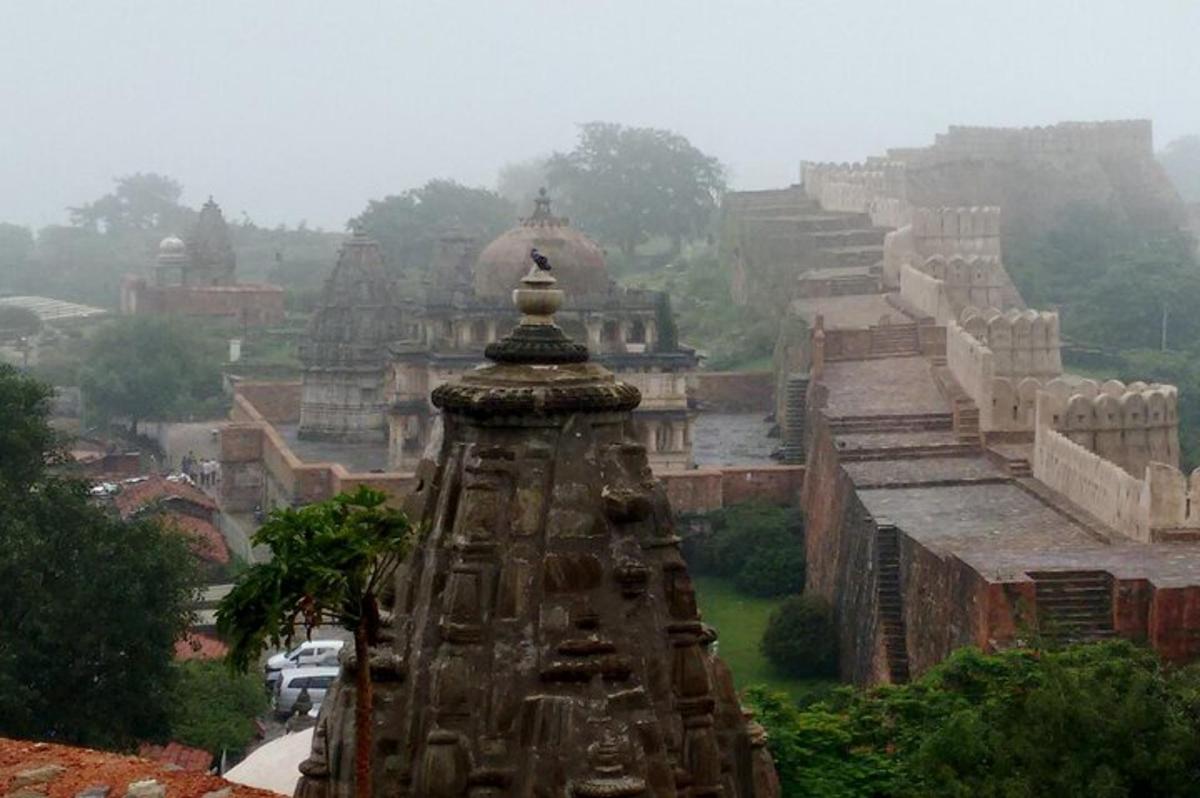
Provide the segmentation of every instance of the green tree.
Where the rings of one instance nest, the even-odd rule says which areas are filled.
[[[1194,743],[1200,730],[1200,674],[1195,667],[1178,670],[1165,668],[1153,652],[1123,641],[1071,647],[1053,651],[1011,650],[989,656],[970,648],[960,650],[912,684],[864,691],[844,690],[827,702],[796,712],[762,691],[752,691],[748,701],[767,730],[786,794],[824,796],[977,796],[983,797],[1194,796],[1200,794],[1200,748]]]
[[[187,627],[195,582],[193,562],[184,539],[151,522],[125,523],[92,504],[85,483],[56,476],[47,466],[60,457],[57,440],[48,423],[48,388],[0,365],[0,511],[0,655],[0,734],[104,747],[127,747],[137,740],[159,738],[167,733],[166,698],[171,683],[174,643]]]
[[[1170,142],[1158,156],[1160,162],[1182,197],[1189,202],[1200,202],[1200,135],[1188,135]]]
[[[548,184],[547,172],[548,158],[540,157],[524,161],[508,163],[500,169],[497,178],[497,193],[511,203],[517,210],[525,213],[525,209],[530,208],[540,189]]]
[[[153,173],[137,173],[116,178],[116,190],[92,202],[69,209],[72,224],[86,229],[115,234],[130,231],[160,231],[179,227],[189,221],[195,212],[179,204],[183,189],[181,184],[169,177]]]
[[[218,609],[218,628],[231,641],[230,664],[245,672],[269,643],[276,646],[290,642],[297,628],[309,633],[320,624],[335,624],[354,634],[355,714],[355,795],[364,798],[371,796],[371,724],[373,701],[369,662],[370,646],[378,643],[380,620],[378,594],[410,551],[413,533],[405,514],[385,506],[386,495],[361,485],[355,494],[345,494],[295,510],[289,508],[273,512],[254,537],[254,544],[267,546],[273,555],[271,561],[254,565],[244,572]]]
[[[582,125],[578,143],[571,152],[553,154],[546,169],[551,187],[562,194],[576,222],[606,241],[616,242],[627,261],[633,261],[635,247],[656,235],[669,236],[677,253],[684,239],[701,231],[710,221],[725,188],[724,171],[719,161],[695,148],[685,137],[667,130],[624,127],[614,123],[593,122]]]
[[[832,609],[825,599],[811,594],[787,597],[771,614],[760,644],[763,655],[780,671],[790,676],[804,678],[837,676],[837,634],[832,617]]]
[[[424,186],[369,202],[367,208],[354,221],[362,225],[367,234],[379,241],[391,269],[397,272],[424,273],[431,262],[438,237],[455,227],[475,236],[484,244],[515,224],[517,212],[513,203],[490,190],[464,186],[450,180],[431,180]]]
[[[164,418],[174,411],[181,411],[194,403],[220,396],[220,355],[194,323],[188,330],[178,320],[134,315],[116,320],[96,334],[92,341],[80,377],[81,388],[89,410],[105,421],[117,418],[127,418],[134,435],[141,420]]]
[[[170,738],[183,744],[204,749],[218,756],[223,751],[242,753],[257,733],[256,718],[267,709],[268,702],[261,679],[251,674],[233,672],[222,662],[193,660],[174,663],[175,676],[167,702]]]
[[[30,276],[29,269],[34,247],[34,238],[29,228],[0,222],[0,292],[23,290]]]

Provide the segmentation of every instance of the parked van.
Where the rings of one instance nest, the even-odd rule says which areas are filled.
[[[269,691],[273,689],[283,670],[319,666],[336,666],[338,655],[344,645],[344,641],[331,639],[304,641],[290,651],[278,653],[269,658],[265,666],[265,680]]]
[[[283,716],[292,714],[296,702],[303,690],[307,690],[314,709],[319,707],[327,691],[337,677],[340,669],[336,667],[307,667],[284,670],[280,673],[275,690],[273,705],[276,713]]]

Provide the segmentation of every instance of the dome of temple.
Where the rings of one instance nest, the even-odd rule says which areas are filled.
[[[608,293],[610,286],[603,250],[595,241],[570,225],[566,218],[554,216],[550,210],[550,201],[543,188],[535,202],[535,212],[518,226],[504,233],[483,249],[476,263],[474,281],[476,295],[482,297],[508,298],[532,264],[529,251],[535,248],[547,258],[560,287],[573,297]]]
[[[158,247],[158,254],[159,258],[177,259],[186,255],[186,244],[182,239],[174,235],[170,235],[162,239]]]

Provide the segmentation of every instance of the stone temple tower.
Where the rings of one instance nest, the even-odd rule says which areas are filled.
[[[437,464],[425,461],[407,511],[423,530],[420,542],[382,600],[386,632],[369,659],[374,693],[374,792],[375,796],[570,798],[774,798],[779,790],[762,729],[742,712],[726,666],[709,650],[716,634],[701,622],[664,491],[651,475],[644,446],[630,436],[630,416],[640,393],[588,359],[587,348],[568,339],[552,318],[564,298],[549,273],[531,270],[513,296],[523,316],[511,334],[487,347],[488,364],[434,390],[433,402],[443,412],[445,429]],[[349,798],[353,789],[354,662],[351,656],[323,705],[310,758],[301,765],[300,798]]]
[[[337,265],[325,284],[320,304],[311,319],[298,355],[304,367],[299,433],[301,438],[346,441],[384,441],[387,435],[386,414],[387,344],[402,335],[400,312],[384,270],[380,245],[357,228],[340,249]]]

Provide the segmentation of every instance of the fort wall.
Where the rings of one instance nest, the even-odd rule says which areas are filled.
[[[770,412],[773,408],[774,385],[772,371],[736,372],[707,372],[701,371],[692,373],[687,376],[688,395],[702,410],[720,412]]]
[[[955,313],[945,289],[944,281],[918,270],[911,265],[906,263],[900,267],[899,284],[902,299],[924,316],[933,319],[938,325],[945,324],[954,318]]]
[[[1033,466],[1034,477],[1088,511],[1113,528],[1143,543],[1168,538],[1174,533],[1200,529],[1200,468],[1187,477],[1172,463],[1160,462],[1145,453],[1140,473],[1131,473],[1125,450],[1115,460],[1091,450],[1071,437],[1080,431],[1069,428],[1090,412],[1137,413],[1128,422],[1133,425],[1120,433],[1137,439],[1137,430],[1146,428],[1145,411],[1153,394],[1154,411],[1168,418],[1173,389],[1169,385],[1147,390],[1125,390],[1118,398],[1116,385],[1095,397],[1077,392],[1065,400],[1059,386],[1038,393]],[[1121,418],[1114,418],[1112,423],[1125,423]],[[1056,423],[1067,429],[1055,429]]]
[[[247,512],[259,507],[266,510],[279,506],[297,506],[327,499],[341,492],[355,489],[359,485],[367,485],[389,494],[392,502],[397,502],[412,489],[416,482],[415,474],[404,472],[355,473],[336,463],[307,463],[298,457],[268,419],[250,399],[270,394],[267,383],[251,384],[248,394],[241,391],[245,384],[238,386],[230,416],[232,422],[221,429],[220,438],[222,471],[221,506],[229,512]],[[281,398],[278,403],[267,402],[270,411],[291,420],[288,402],[293,400],[298,414],[299,395],[288,390],[291,383],[284,383],[279,394]]]
[[[696,514],[709,512],[731,505],[753,501],[786,506],[795,504],[803,482],[805,470],[803,466],[765,466],[761,467],[732,467],[716,469],[697,469],[659,474],[658,478],[665,486],[672,510],[678,514]]]

